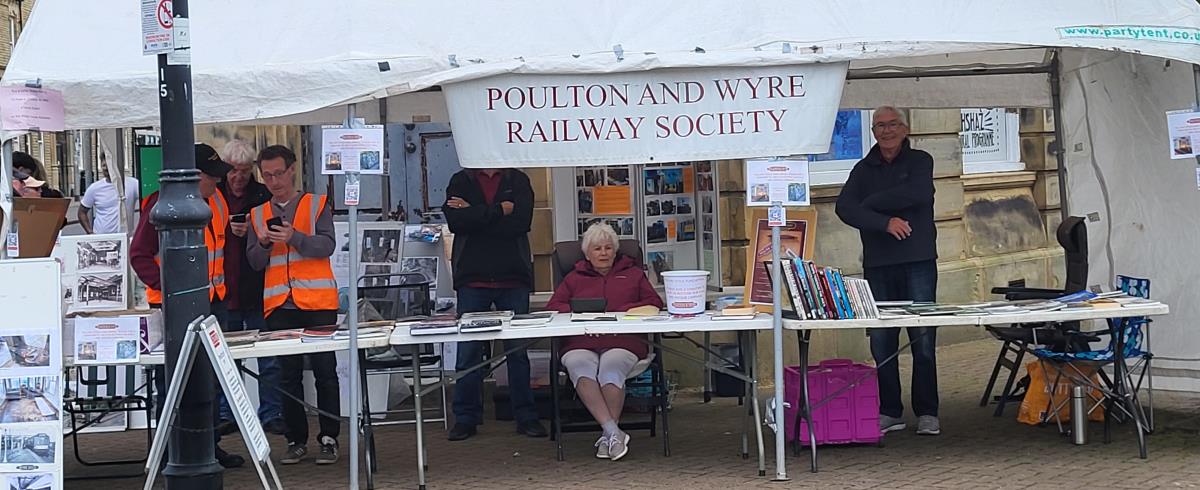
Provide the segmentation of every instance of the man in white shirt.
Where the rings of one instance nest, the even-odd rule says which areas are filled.
[[[87,234],[120,233],[120,209],[115,185],[111,181],[107,176],[102,180],[96,181],[88,187],[81,199],[78,214],[79,223]],[[132,230],[137,222],[133,214],[138,209],[140,184],[137,179],[128,176],[124,177],[124,187],[125,203],[129,213],[127,217],[128,229]]]

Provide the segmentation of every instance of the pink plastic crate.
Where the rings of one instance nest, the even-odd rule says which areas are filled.
[[[808,366],[808,387],[810,400],[815,403],[858,380],[857,385],[841,393],[814,410],[812,423],[817,444],[879,443],[882,435],[879,428],[879,393],[875,367],[856,363],[848,359],[832,359],[820,362],[817,366]],[[800,398],[800,366],[785,367],[785,398],[789,404],[785,411],[785,427],[787,441],[795,440],[795,420]],[[800,442],[805,445],[810,441],[806,424],[801,421]]]

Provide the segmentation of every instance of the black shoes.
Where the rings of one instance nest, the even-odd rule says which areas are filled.
[[[475,425],[470,425],[456,422],[449,432],[447,437],[449,441],[460,441],[465,440],[477,434],[477,429]]]
[[[228,453],[219,447],[217,447],[215,453],[217,461],[222,467],[227,469],[238,468],[244,465],[245,461],[242,456]]]
[[[287,426],[281,419],[277,418],[266,422],[263,426],[264,431],[272,434],[281,435],[286,435],[287,431]]]
[[[517,432],[526,436],[536,438],[543,438],[548,436],[548,432],[541,424],[538,420],[528,420],[530,421],[520,422],[517,426]]]

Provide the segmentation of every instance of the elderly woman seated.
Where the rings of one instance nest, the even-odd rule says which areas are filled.
[[[603,434],[595,444],[598,458],[616,460],[622,458],[628,451],[629,436],[618,425],[625,399],[624,383],[634,365],[648,355],[648,346],[636,335],[609,335],[568,337],[561,342],[562,361],[583,403],[603,429]],[[547,304],[547,309],[562,312],[571,312],[570,299],[575,298],[605,298],[608,311],[616,312],[647,305],[662,308],[664,304],[634,258],[618,254],[618,237],[611,227],[605,224],[594,224],[583,234],[582,247],[586,259],[579,261],[559,286]]]

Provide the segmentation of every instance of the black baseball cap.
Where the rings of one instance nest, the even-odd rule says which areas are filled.
[[[224,178],[229,171],[233,168],[230,164],[224,162],[214,148],[209,145],[202,143],[195,144],[195,160],[196,168],[206,175],[219,178]]]

